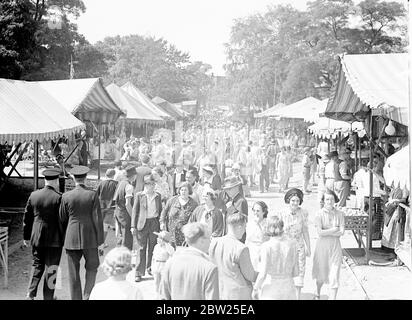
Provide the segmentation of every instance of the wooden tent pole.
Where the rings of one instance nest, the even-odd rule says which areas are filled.
[[[101,126],[101,121],[99,118],[98,127],[98,180],[100,180],[101,170],[101,160],[100,162],[101,156],[101,130],[102,124]]]
[[[372,146],[373,142],[373,121],[372,114],[370,111],[369,126],[369,167],[370,171],[369,172],[369,211],[368,215],[367,238],[367,250],[366,254],[367,262],[368,263],[370,259],[370,252],[369,252],[372,247],[372,227],[373,205],[374,205],[373,198],[373,171],[372,173],[373,167],[373,150]]]
[[[38,140],[35,140],[34,143],[34,169],[34,191],[38,189],[39,167],[39,144]]]

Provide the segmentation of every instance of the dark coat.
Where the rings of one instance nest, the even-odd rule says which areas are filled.
[[[132,212],[131,228],[135,228],[139,231],[143,229],[145,225],[146,221],[147,213],[147,198],[146,194],[142,193],[137,193],[135,199]],[[162,205],[161,196],[160,194],[156,192],[155,202],[156,204],[156,211],[159,219],[162,211]],[[139,218],[142,218],[141,224],[142,225],[137,228],[139,220]]]
[[[214,237],[219,237],[224,235],[224,223],[222,211],[218,208],[216,206],[212,212],[211,211],[212,225],[212,232],[211,236]],[[189,222],[200,222],[203,214],[206,210],[205,205],[199,205],[193,212],[189,220]]]
[[[238,211],[239,212],[247,216],[248,214],[248,204],[246,199],[240,194],[237,194],[234,199],[230,200],[230,206],[228,206],[226,211],[227,215],[233,214],[234,213]]]
[[[63,247],[63,236],[59,227],[59,211],[62,195],[52,187],[46,185],[43,189],[37,190],[31,193],[26,205],[23,221],[23,234],[24,240],[31,240],[31,245],[35,247]]]
[[[95,191],[89,189],[84,185],[77,185],[74,189],[64,194],[63,195],[59,213],[60,219],[60,223],[62,230],[65,235],[64,249],[77,250],[94,248],[98,248],[104,242],[103,233],[103,222],[98,195]]]

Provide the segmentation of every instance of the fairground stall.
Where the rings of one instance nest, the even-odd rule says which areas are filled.
[[[36,82],[42,87],[76,117],[88,125],[87,134],[78,136],[77,142],[70,154],[66,157],[64,161],[68,161],[77,148],[81,149],[79,163],[88,166],[89,148],[88,146],[90,138],[96,136],[98,141],[97,170],[97,178],[100,179],[101,140],[102,132],[102,125],[115,123],[120,116],[126,115],[116,104],[104,87],[101,78],[89,78],[87,79],[77,79],[49,81],[42,81]]]
[[[369,196],[365,198],[365,208],[356,214],[351,211],[345,219],[347,229],[357,231],[359,235],[366,236],[366,261],[370,261],[373,240],[382,240],[382,233],[384,226],[385,205],[381,205],[381,201],[375,202],[373,188],[374,182],[373,163],[376,155],[387,160],[390,154],[400,149],[407,144],[408,134],[409,101],[408,96],[408,54],[365,54],[363,55],[343,55],[339,58],[340,66],[338,81],[329,100],[325,113],[326,117],[336,120],[344,121],[349,123],[362,122],[366,131],[367,149],[369,153]],[[403,175],[409,176],[409,162],[402,169]],[[357,133],[355,139],[361,137]],[[391,185],[392,189],[398,186]]]
[[[0,110],[1,114],[0,121],[0,264],[4,273],[4,287],[8,287],[8,256],[19,247],[20,241],[9,246],[10,227],[21,236],[21,223],[24,210],[24,205],[27,200],[28,193],[39,188],[39,144],[45,145],[49,144],[50,140],[63,138],[74,139],[74,135],[84,129],[85,125],[68,111],[55,99],[43,89],[37,83],[4,79],[0,79]],[[33,181],[29,181],[19,173],[17,166],[27,152],[30,147],[33,151],[33,177]],[[55,162],[49,165],[59,167],[59,163]],[[30,185],[25,195],[23,189]],[[12,177],[14,171],[18,177]],[[10,180],[14,180],[12,184]]]

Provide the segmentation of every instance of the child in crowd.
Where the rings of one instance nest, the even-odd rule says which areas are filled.
[[[153,232],[158,236],[157,240],[157,244],[154,248],[151,267],[155,282],[155,288],[158,295],[159,295],[159,289],[161,278],[161,273],[167,260],[174,254],[175,249],[171,246],[170,242],[171,238],[171,234],[165,230],[160,232]]]

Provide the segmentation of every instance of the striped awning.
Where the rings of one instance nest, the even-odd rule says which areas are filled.
[[[152,99],[152,103],[153,102],[164,111],[171,115],[174,119],[179,120],[183,119],[185,116],[186,115],[173,104],[162,98],[158,96]]]
[[[30,141],[37,140],[42,141],[56,138],[59,136],[69,136],[86,127],[84,124],[72,114],[45,90],[35,82],[30,82],[5,79],[0,79],[0,144],[7,143]]]
[[[404,125],[408,125],[409,100],[408,95],[408,55],[403,53],[394,53],[392,54],[373,54],[351,55],[344,55],[340,57],[340,68],[338,81],[329,100],[325,115],[330,118],[349,122],[360,121],[364,120],[370,112],[393,120]]]
[[[156,115],[156,113],[151,110],[130,95],[125,91],[115,84],[113,83],[106,87],[107,92],[108,92],[117,105],[125,111],[126,116],[120,118],[129,122],[137,124],[160,124],[165,122],[162,118]]]
[[[100,78],[90,78],[86,79],[57,80],[53,81],[42,81],[36,82],[47,91],[69,111],[82,121],[89,121],[102,124],[115,122],[120,116],[125,114],[116,104],[105,89]]]

